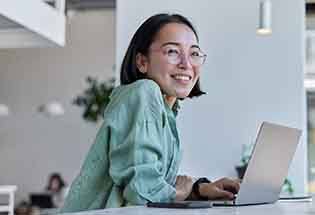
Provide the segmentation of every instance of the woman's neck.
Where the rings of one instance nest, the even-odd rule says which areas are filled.
[[[172,110],[172,108],[175,103],[177,98],[173,96],[170,96],[164,95],[164,98],[166,102],[169,106],[171,108]]]

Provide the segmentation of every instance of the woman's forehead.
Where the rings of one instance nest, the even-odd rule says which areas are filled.
[[[168,43],[175,43],[186,46],[193,46],[198,45],[198,42],[196,36],[192,30],[188,26],[184,24],[174,23],[169,23],[162,27],[158,33],[157,34],[153,43],[163,45],[161,44]]]

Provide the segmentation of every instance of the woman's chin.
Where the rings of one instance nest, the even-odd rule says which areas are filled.
[[[177,92],[177,96],[176,97],[180,99],[184,99],[189,96],[189,93],[191,92]]]

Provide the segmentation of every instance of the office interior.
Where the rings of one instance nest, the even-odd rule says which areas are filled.
[[[92,122],[87,121],[82,117],[83,109],[73,103],[74,99],[88,88],[87,77],[93,77],[99,81],[118,80],[120,64],[132,35],[143,20],[153,14],[162,12],[179,13],[189,17],[196,27],[200,38],[200,45],[207,54],[207,59],[201,75],[201,84],[207,95],[199,99],[186,100],[181,103],[181,110],[177,119],[184,152],[180,173],[199,177],[204,176],[214,179],[225,176],[237,177],[236,166],[240,165],[245,149],[254,144],[259,127],[263,121],[269,121],[303,129],[303,134],[288,174],[295,195],[303,195],[315,192],[315,18],[314,1],[272,1],[271,34],[261,35],[256,32],[260,22],[260,0],[245,0],[241,2],[202,1],[198,2],[176,0],[172,1],[163,0],[154,2],[142,0],[135,1],[112,0],[74,1],[69,0],[64,7],[64,41],[47,41],[47,36],[36,35],[29,43],[16,32],[15,36],[20,40],[6,42],[7,36],[0,30],[0,185],[16,185],[15,198],[15,205],[29,200],[31,193],[41,193],[45,188],[49,175],[55,172],[60,173],[68,186],[77,175],[102,121]],[[10,24],[4,14],[0,14],[0,27],[7,29]],[[57,2],[43,1],[50,7],[58,7]],[[53,32],[51,38],[59,38],[62,32]]]

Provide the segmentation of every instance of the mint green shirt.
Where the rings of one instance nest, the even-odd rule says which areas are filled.
[[[181,157],[181,148],[175,120],[175,112],[171,110],[165,101],[162,95],[159,87],[154,81],[148,80],[140,80],[130,84],[117,87],[113,92],[109,103],[104,114],[104,121],[97,135],[94,143],[90,149],[79,174],[72,184],[64,205],[60,212],[73,212],[87,210],[126,206],[127,205],[143,205],[149,201],[156,202],[169,201],[175,199],[175,183]]]

